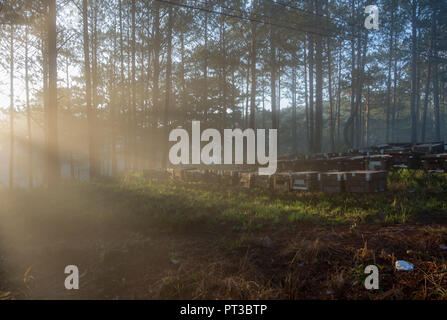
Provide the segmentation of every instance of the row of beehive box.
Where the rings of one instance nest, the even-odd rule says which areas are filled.
[[[332,170],[337,171],[386,170],[386,171],[403,168],[410,169],[423,169],[427,171],[434,171],[447,172],[447,153],[441,154],[425,155],[420,155],[409,152],[396,151],[389,154],[364,156],[327,158],[319,159],[311,159],[288,160],[278,161],[278,169],[281,171],[318,171],[323,172]]]
[[[385,171],[362,171],[340,172],[312,172],[300,172],[280,173],[270,176],[262,176],[252,173],[241,173],[241,186],[248,187],[270,188],[275,190],[294,191],[303,191],[333,193],[347,192],[362,193],[371,193],[382,192],[386,190],[388,173]]]
[[[367,170],[344,172],[315,172],[317,171],[277,173],[271,176],[257,174],[253,172],[224,170],[198,170],[176,169],[167,169],[172,178],[189,182],[197,182],[224,183],[235,186],[240,186],[246,188],[258,188],[289,191],[302,191],[336,193],[343,192],[368,193],[382,192],[386,190],[388,173],[385,171],[371,171]]]

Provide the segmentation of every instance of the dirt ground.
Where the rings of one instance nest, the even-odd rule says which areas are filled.
[[[447,250],[442,249],[447,243],[447,227],[444,219],[432,217],[431,222],[414,222],[401,225],[348,225],[334,226],[302,225],[292,230],[278,230],[274,232],[258,232],[230,231],[226,228],[211,230],[192,230],[181,232],[162,231],[137,225],[122,227],[114,224],[104,225],[101,230],[80,224],[75,226],[53,225],[40,226],[26,236],[17,236],[17,229],[1,236],[0,241],[0,299],[447,299]],[[369,291],[364,288],[364,268],[371,264],[378,265],[380,272],[380,290]],[[77,265],[80,273],[80,290],[66,290],[64,286],[64,268],[68,265]],[[395,260],[405,260],[414,264],[416,270],[407,272],[394,270]]]

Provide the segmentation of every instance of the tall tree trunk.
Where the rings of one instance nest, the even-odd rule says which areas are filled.
[[[160,110],[159,101],[159,93],[160,63],[160,49],[161,44],[160,33],[160,6],[158,1],[155,1],[154,4],[154,44],[153,48],[154,52],[154,58],[153,81],[153,131],[154,133],[158,132],[158,115]],[[152,140],[153,144],[151,152],[151,162],[154,167],[156,164],[156,152],[158,148],[156,143],[155,135]]]
[[[366,58],[368,38],[368,29],[365,32],[365,37],[362,44],[362,38],[359,38],[358,57],[358,65],[357,69],[358,79],[357,83],[355,103],[354,118],[356,121],[355,127],[356,131],[355,139],[354,139],[356,148],[360,146],[362,134],[361,129],[361,123],[360,119],[362,111],[361,103],[362,101],[362,94],[364,82],[364,71],[366,62]]]
[[[411,114],[411,142],[416,144],[417,140],[417,127],[416,104],[416,96],[417,82],[416,65],[417,63],[416,58],[417,52],[416,48],[417,42],[417,32],[416,28],[417,20],[416,14],[417,6],[416,0],[412,0],[411,13],[412,34],[411,41],[412,39],[411,54],[411,98],[410,102]]]
[[[95,128],[96,122],[94,118],[96,114],[93,109],[92,104],[92,86],[91,77],[89,45],[88,14],[88,5],[87,0],[83,0],[83,39],[84,61],[84,72],[86,87],[86,102],[88,122],[88,131],[89,153],[89,168],[90,178],[95,178],[97,175],[96,150]]]
[[[433,94],[435,117],[435,137],[436,141],[441,141],[441,117],[440,113],[439,92],[439,62],[438,57],[437,35],[438,37],[437,30],[437,23],[438,25],[436,10],[435,6],[434,11],[432,17],[433,21],[433,37],[434,41],[433,48],[433,56],[434,54],[433,61]]]
[[[187,97],[186,93],[186,89],[185,68],[185,62],[186,64],[185,57],[185,48],[184,37],[184,33],[182,30],[180,34],[181,52],[181,62],[180,66],[181,80],[181,107],[184,112],[183,116],[185,121],[186,121],[187,108],[187,104],[186,97]]]
[[[137,90],[136,89],[136,7],[135,0],[132,0],[131,5],[131,34],[131,65],[131,82],[132,92],[130,118],[131,133],[132,167],[133,171],[138,170],[137,163],[137,134],[136,99]]]
[[[292,150],[295,157],[297,154],[297,120],[296,99],[296,69],[295,62],[296,64],[296,59],[295,55],[293,55],[292,68],[292,118],[292,122],[291,126],[292,130],[292,144],[293,142]]]
[[[116,32],[117,18],[116,11],[114,11],[114,20],[115,26],[113,29],[113,58],[112,62],[113,64],[112,68],[113,72],[112,89],[113,90],[111,102],[111,120],[112,124],[111,131],[111,174],[113,177],[117,175],[118,171],[117,154],[116,150],[117,138],[117,123],[118,125],[117,117],[118,113],[117,102],[117,93],[118,89],[117,82],[117,53],[116,55],[117,47],[117,30]]]
[[[119,27],[120,49],[120,102],[120,106],[119,110],[120,115],[125,113],[125,90],[126,84],[125,86],[126,81],[125,77],[124,54],[124,50],[123,27],[123,15],[122,0],[118,0],[119,2]],[[123,150],[126,138],[126,131],[121,129],[122,133],[121,150]],[[126,170],[127,168],[127,156],[123,154],[125,165]]]
[[[330,134],[331,152],[335,152],[335,125],[334,112],[332,86],[332,63],[331,54],[330,41],[328,38],[327,43],[327,47],[328,69],[328,87],[329,95],[330,117]]]
[[[337,69],[338,75],[337,83],[338,81],[337,88],[337,110],[336,114],[337,122],[337,144],[341,143],[340,142],[341,126],[341,48],[339,48],[338,53],[338,65]]]
[[[354,143],[354,131],[355,109],[355,101],[356,91],[357,85],[356,87],[358,73],[356,69],[355,41],[356,35],[354,24],[355,1],[351,0],[351,16],[352,20],[351,39],[351,99],[350,104],[351,106],[350,115],[344,127],[344,139],[345,143],[348,147],[352,147]]]
[[[314,152],[319,153],[322,149],[323,122],[323,85],[322,50],[322,39],[320,34],[316,34],[316,48],[315,52],[316,66],[316,89],[315,120],[315,131]],[[320,6],[322,5],[321,0],[316,0],[316,15],[320,15],[322,11]]]
[[[369,85],[367,89],[366,106],[366,110],[365,129],[365,146],[368,147],[369,145],[369,129],[370,111],[371,107],[370,106],[370,87]]]
[[[310,136],[309,143],[309,151],[313,153],[315,149],[314,146],[314,112],[313,108],[314,104],[314,42],[312,34],[309,40],[309,138]]]
[[[49,0],[48,32],[48,49],[49,77],[48,79],[49,83],[48,88],[48,126],[47,163],[47,181],[48,185],[52,186],[58,182],[60,177],[60,170],[58,144],[57,93],[57,44],[56,15],[56,0]]]
[[[94,6],[93,11],[92,32],[92,36],[90,40],[91,46],[91,68],[92,90],[92,109],[94,114],[93,119],[94,124],[93,127],[94,137],[93,135],[95,150],[94,156],[95,162],[95,172],[94,176],[100,175],[102,166],[100,160],[98,148],[99,146],[97,139],[97,118],[96,111],[98,108],[99,101],[98,94],[98,88],[97,47],[97,29],[98,9],[97,7],[98,3],[93,3]]]
[[[310,127],[309,120],[309,109],[308,86],[307,65],[307,41],[305,41],[304,44],[303,48],[304,54],[304,81],[305,101],[305,108],[306,128],[306,134],[307,150],[309,153],[310,149],[310,134],[309,125]]]
[[[391,10],[390,32],[389,55],[388,69],[387,86],[386,109],[386,142],[390,142],[390,125],[391,103],[391,89],[392,73],[392,69],[394,50],[394,46],[393,48],[394,42],[393,38],[394,30],[394,10]],[[394,9],[394,4],[393,6]]]
[[[252,36],[251,41],[251,85],[250,114],[249,127],[253,129],[255,128],[255,121],[256,99],[256,24],[252,22],[251,27]]]
[[[249,101],[250,94],[249,93],[250,73],[250,59],[247,60],[246,71],[246,77],[245,82],[246,86],[245,97],[245,102],[244,121],[244,127],[247,128],[249,123],[248,119]]]
[[[70,64],[69,57],[67,54],[66,59],[65,73],[66,81],[66,86],[68,94],[67,99],[67,112],[71,115],[72,99],[70,84],[69,79],[70,81],[69,66]],[[70,148],[69,152],[70,170],[70,177],[73,181],[75,179],[75,175],[74,168],[75,167],[73,153],[73,148]],[[73,131],[71,126],[71,118],[69,127],[71,132]]]
[[[270,81],[271,87],[271,101],[272,123],[272,129],[277,129],[277,114],[276,105],[277,101],[276,94],[276,49],[275,36],[273,27],[270,26],[270,61],[271,77]]]
[[[28,143],[28,184],[29,188],[33,188],[33,145],[32,141],[31,118],[31,110],[29,94],[29,27],[30,26],[26,25],[25,30],[25,83],[26,105],[27,121]]]
[[[204,116],[204,121],[207,121],[208,115],[208,107],[209,109],[208,102],[208,14],[209,13],[205,12],[204,23],[204,71],[203,69],[204,74],[203,77],[204,81],[203,94],[202,101]],[[205,0],[205,6],[207,9],[208,5],[208,0]]]
[[[265,108],[265,84],[264,77],[262,77],[262,128],[265,129],[266,129],[266,125]]]
[[[14,112],[15,114],[14,107],[14,26],[11,22],[10,29],[10,146],[9,169],[9,187],[13,189],[14,183],[14,151],[15,153],[14,146],[15,142],[14,135],[15,135],[14,128]]]
[[[431,37],[429,49],[428,53],[428,57],[427,76],[425,88],[424,101],[422,121],[421,130],[421,142],[425,142],[426,136],[426,129],[427,117],[428,105],[430,93],[431,72],[432,68],[432,55],[434,43],[434,32],[435,24],[434,11],[432,14]]]
[[[172,40],[173,18],[173,11],[172,6],[168,6],[168,14],[167,49],[167,54],[166,77],[166,92],[165,101],[164,124],[164,137],[165,141],[168,141],[169,131],[169,117],[171,105],[172,87]],[[165,146],[165,150],[163,150],[163,155],[162,168],[166,168],[168,162],[169,146],[166,142]]]
[[[396,115],[398,103],[398,96],[397,94],[399,78],[398,61],[398,57],[395,53],[394,57],[393,78],[393,101],[391,115],[391,141],[394,142],[396,138]],[[396,49],[397,43],[397,36],[393,38],[395,42],[394,46]]]

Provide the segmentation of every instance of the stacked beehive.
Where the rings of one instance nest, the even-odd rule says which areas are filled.
[[[251,188],[254,186],[254,182],[255,178],[254,179],[255,174],[250,172],[240,172],[239,174],[238,172],[239,179],[239,183],[241,187],[247,188]]]
[[[412,149],[413,149],[414,152],[422,154],[440,154],[444,152],[444,142],[436,142],[432,143],[426,143],[414,145]]]
[[[225,170],[224,172],[223,170],[221,177],[222,181],[226,183],[234,186],[239,185],[240,181],[240,172],[235,170]]]
[[[267,175],[259,175],[258,173],[250,172],[240,172],[239,175],[239,183],[241,187],[248,188],[258,188],[269,189],[272,187],[271,182],[271,176]]]
[[[392,156],[390,155],[385,154],[381,154],[379,155],[372,155],[367,158],[367,168],[372,171],[383,170],[389,170],[391,167]]]
[[[205,182],[210,183],[220,183],[221,177],[220,173],[218,172],[221,170],[212,169],[208,169],[210,170],[204,170],[206,171],[204,179]]]
[[[346,172],[344,175],[345,184],[345,188],[347,192],[361,193],[373,193],[386,191],[388,171],[370,171],[366,170],[364,171],[360,171]]]
[[[289,173],[278,173],[272,176],[272,186],[274,190],[286,191],[290,191],[291,189],[291,174]]]
[[[318,176],[320,184],[321,191],[323,192],[330,193],[339,193],[344,191],[344,172],[326,172],[322,173],[319,173]]]
[[[184,175],[185,169],[183,168],[168,168],[167,171],[172,179],[177,180],[182,180],[184,179]]]
[[[427,155],[422,157],[422,161],[424,170],[427,172],[447,172],[447,153],[441,153],[443,154]]]
[[[197,170],[184,170],[183,175],[183,177],[184,181],[189,182],[200,182],[205,180],[206,174],[206,170],[201,170],[195,169]]]
[[[320,188],[318,176],[318,172],[314,171],[309,171],[307,172],[294,172],[290,173],[291,186],[291,190],[296,191],[311,191],[311,192],[320,190]]]

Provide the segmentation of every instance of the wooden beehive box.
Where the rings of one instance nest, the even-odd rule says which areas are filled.
[[[447,172],[447,153],[442,153],[444,154],[439,154],[423,156],[422,159],[423,167],[426,172]]]
[[[301,159],[293,160],[292,171],[297,172],[312,171],[313,161],[315,160],[307,158],[303,158]]]
[[[429,143],[417,144],[413,146],[413,151],[417,153],[424,154],[442,154],[444,151],[444,142],[436,142],[432,143]]]
[[[382,154],[378,155],[372,155],[367,158],[367,169],[371,171],[373,171],[390,170],[391,166],[392,156],[390,155],[385,154]]]
[[[291,174],[289,173],[278,173],[272,176],[272,186],[274,190],[286,191],[290,191],[291,189]]]
[[[239,178],[239,183],[241,187],[248,188],[253,188],[254,184],[254,173],[246,172],[240,172],[239,174],[238,172]]]
[[[258,188],[269,189],[271,186],[271,181],[270,176],[266,175],[260,175],[256,173],[252,172],[240,172],[239,175],[240,186],[244,187],[245,188]]]
[[[312,171],[320,171],[325,172],[323,171],[337,170],[337,162],[327,158],[318,158],[313,160],[311,168]]]
[[[208,183],[220,183],[221,174],[220,176],[219,171],[220,170],[213,169],[209,169],[211,170],[205,170],[205,174],[204,181]]]
[[[226,185],[231,185],[235,186],[240,185],[240,173],[244,172],[246,171],[230,170],[220,170],[219,174],[221,183],[228,184]]]
[[[296,160],[280,160],[278,161],[277,162],[277,170],[278,172],[289,171],[294,170],[294,165],[295,167]]]
[[[344,175],[345,184],[345,188],[346,192],[361,193],[374,193],[386,191],[387,183],[388,171],[373,171],[365,170],[363,171],[358,171],[346,172]]]
[[[320,190],[320,186],[318,178],[318,172],[314,171],[308,171],[306,172],[294,172],[290,173],[291,185],[291,190],[294,191],[308,191],[312,192]]]
[[[367,168],[368,164],[368,157],[364,155],[360,155],[362,156],[358,156],[350,157],[348,158],[343,161],[344,166],[339,166],[339,171],[347,171],[360,170],[364,170]]]
[[[206,170],[184,170],[183,175],[184,180],[187,182],[201,182],[205,181],[206,174]]]
[[[184,180],[184,172],[187,171],[183,168],[168,168],[167,171],[170,175],[171,178],[175,180]]]
[[[344,172],[323,172],[325,173],[320,173],[318,174],[320,185],[320,186],[322,192],[331,193],[339,193],[344,192]]]

